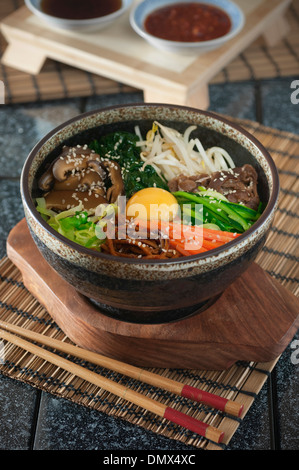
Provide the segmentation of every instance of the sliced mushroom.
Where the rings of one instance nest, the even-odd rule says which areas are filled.
[[[52,170],[54,178],[60,182],[66,180],[70,174],[76,173],[86,169],[88,165],[89,160],[99,158],[99,155],[93,152],[88,148],[79,146],[75,147],[64,147],[62,153],[56,161],[54,162]]]
[[[125,194],[125,190],[123,181],[121,173],[121,169],[117,162],[110,161],[106,160],[102,162],[102,163],[107,170],[112,184],[110,188],[107,191],[107,197],[108,201],[112,203],[116,202],[117,198],[120,196]]]
[[[105,180],[107,176],[106,171],[105,171],[103,162],[96,160],[89,160],[88,163],[88,168],[93,170],[99,174],[103,181]]]
[[[70,175],[68,178],[61,182],[54,180],[55,182],[53,188],[54,191],[67,190],[73,191],[77,189],[79,184],[80,184],[81,179],[81,175],[80,174],[76,174],[74,175]]]
[[[80,198],[85,209],[93,208],[102,203],[113,203],[117,200],[118,196],[125,194],[124,186],[120,166],[115,162],[106,160],[101,161],[100,156],[86,146],[68,147],[64,146],[61,154],[52,164],[50,168],[43,174],[39,181],[39,188],[46,192],[45,196],[47,207],[60,211],[77,204]],[[106,193],[105,183],[110,179],[111,185]]]
[[[79,205],[80,201],[81,201],[85,209],[94,209],[100,204],[107,203],[107,200],[101,196],[95,193],[90,195],[88,191],[75,193],[71,191],[65,190],[61,190],[59,191],[51,191],[45,196],[46,206],[48,209],[52,209],[58,211],[63,211],[75,206]]]
[[[68,156],[72,158],[72,157],[83,156],[88,156],[93,155],[93,159],[100,156],[97,154],[87,146],[86,145],[82,146],[78,145],[74,147],[63,146],[62,151],[60,155],[60,157],[64,157]]]
[[[52,163],[46,171],[40,178],[38,182],[39,188],[44,191],[49,191],[52,187],[55,181],[55,180],[60,182],[65,180],[68,172],[74,169],[74,161],[71,162],[70,159],[76,154],[75,149],[70,147],[64,146],[61,154]],[[90,149],[88,153],[90,156]],[[83,151],[86,152],[86,150]],[[65,169],[65,171],[62,170]]]
[[[106,193],[105,187],[104,184],[104,180],[100,178],[99,174],[93,170],[89,169],[88,168],[86,172],[84,175],[81,179],[78,187],[79,191],[86,191],[90,190],[104,197]]]
[[[59,182],[65,181],[68,177],[70,174],[74,174],[75,172],[79,172],[87,167],[87,162],[85,158],[77,158],[77,157],[69,161],[67,158],[61,158],[57,159],[53,166],[52,172],[55,179]]]
[[[49,166],[49,167],[46,171],[40,178],[38,182],[38,187],[43,191],[49,191],[53,186],[55,180],[53,176],[52,169],[53,164]]]

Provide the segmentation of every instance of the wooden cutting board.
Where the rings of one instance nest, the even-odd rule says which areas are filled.
[[[226,369],[239,360],[262,362],[267,362],[277,358],[288,345],[299,327],[299,300],[291,293],[268,275],[255,263],[237,280],[222,295],[213,305],[206,310],[180,321],[153,325],[129,323],[106,316],[60,277],[48,264],[41,255],[32,239],[25,218],[10,231],[7,243],[7,255],[21,272],[25,286],[44,307],[67,336],[75,343],[84,348],[95,351],[110,357],[143,367],[181,368],[212,370]]]
[[[234,0],[244,12],[245,22],[243,30],[234,38],[218,49],[195,56],[183,56],[162,51],[156,49],[136,34],[130,26],[128,13],[111,26],[93,34],[76,33],[52,28],[38,19],[24,6],[1,21],[0,28],[8,44],[2,58],[2,64],[32,74],[38,74],[48,58],[82,69],[142,90],[144,94],[144,101],[186,105],[206,109],[209,105],[209,82],[225,67],[261,35],[270,47],[280,40],[289,29],[284,15],[292,0]]]

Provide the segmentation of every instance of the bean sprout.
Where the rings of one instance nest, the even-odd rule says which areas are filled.
[[[183,134],[172,128],[160,124],[159,122],[155,121],[151,130],[147,132],[146,139],[143,140],[138,126],[135,127],[135,132],[139,139],[138,145],[141,149],[140,157],[144,163],[143,168],[148,165],[152,165],[159,175],[163,175],[168,181],[173,178],[181,174],[188,176],[203,173],[211,174],[216,171],[228,170],[235,167],[234,163],[228,152],[221,148],[215,146],[205,150],[199,138],[191,139],[190,135],[197,127],[194,125],[189,125]]]

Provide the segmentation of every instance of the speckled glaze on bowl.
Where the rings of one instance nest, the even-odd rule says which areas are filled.
[[[145,323],[176,320],[192,313],[199,307],[203,307],[216,298],[239,276],[248,268],[262,248],[272,223],[277,203],[279,191],[278,173],[273,160],[263,146],[250,134],[238,126],[212,113],[182,106],[159,104],[139,104],[109,107],[81,115],[59,126],[43,138],[30,153],[24,165],[21,177],[21,194],[27,223],[33,238],[42,255],[58,274],[85,296],[99,304],[108,314],[124,320]],[[147,260],[120,258],[92,251],[66,239],[55,231],[44,221],[35,208],[34,199],[36,195],[37,180],[45,165],[58,156],[63,145],[73,145],[89,143],[96,137],[118,130],[134,131],[134,126],[138,124],[143,134],[151,127],[154,120],[176,128],[183,133],[188,125],[194,124],[198,126],[195,132],[205,147],[215,145],[222,146],[231,154],[237,166],[250,163],[257,169],[259,177],[259,193],[261,198],[267,205],[260,219],[247,231],[221,248],[217,248],[205,254],[166,260]]]

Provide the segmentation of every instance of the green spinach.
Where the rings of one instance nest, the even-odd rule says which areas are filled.
[[[119,164],[122,169],[122,175],[124,183],[126,195],[129,198],[135,193],[140,190],[149,187],[158,187],[169,191],[167,181],[159,176],[155,170],[151,165],[146,165],[143,169],[144,163],[140,157],[140,149],[136,144],[138,140],[138,136],[132,133],[123,131],[111,133],[94,140],[90,143],[89,147],[99,154],[101,158],[106,158],[110,160],[115,161]]]

